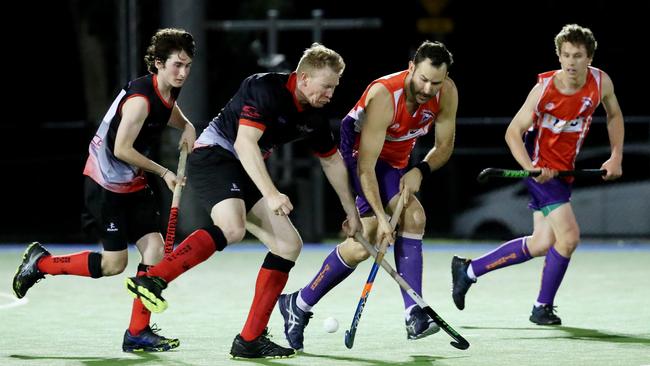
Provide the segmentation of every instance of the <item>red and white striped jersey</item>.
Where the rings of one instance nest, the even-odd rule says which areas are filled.
[[[553,80],[559,70],[539,74],[538,81],[543,87],[541,96],[535,108],[534,123],[533,128],[537,130],[532,153],[533,164],[537,167],[546,167],[558,170],[569,170],[574,169],[575,159],[588,133],[594,111],[600,103],[602,71],[593,67],[589,67],[586,81],[582,88],[572,95],[562,94],[555,86]]]
[[[408,69],[400,72],[388,75],[373,81],[366,89],[360,99],[344,119],[344,123],[354,123],[354,134],[346,136],[342,135],[342,139],[354,139],[354,151],[358,151],[361,128],[366,118],[365,111],[367,94],[371,87],[378,82],[384,85],[393,96],[394,109],[393,122],[386,131],[386,138],[379,158],[396,168],[405,168],[408,164],[410,155],[418,137],[428,133],[430,126],[436,119],[440,109],[439,105],[442,89],[426,103],[419,106],[415,113],[411,114],[407,110],[404,86],[405,80],[408,74]],[[342,146],[346,143],[342,141]]]

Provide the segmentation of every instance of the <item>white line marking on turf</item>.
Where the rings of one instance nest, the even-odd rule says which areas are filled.
[[[0,310],[7,309],[27,304],[29,302],[28,298],[17,299],[14,295],[9,294],[1,292],[0,293],[0,298],[5,298],[10,300],[10,302],[5,304],[0,304]]]

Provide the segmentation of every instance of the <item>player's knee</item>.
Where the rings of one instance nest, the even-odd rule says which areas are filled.
[[[411,210],[407,211],[405,218],[404,227],[404,231],[416,233],[423,233],[425,229],[426,225],[426,216],[423,209],[420,205],[418,208]]]
[[[301,238],[297,235],[290,235],[285,238],[278,238],[273,252],[285,259],[295,261],[298,257],[302,249],[303,243]]]
[[[246,231],[245,226],[236,226],[228,226],[220,227],[223,233],[229,244],[238,242],[242,241],[245,235]]]
[[[128,261],[128,257],[110,258],[112,257],[103,256],[102,261],[102,276],[112,276],[120,274],[124,271],[127,265]]]
[[[349,253],[348,257],[352,263],[347,263],[351,266],[355,266],[360,263],[364,261],[370,257],[370,253],[359,243],[353,240]]]

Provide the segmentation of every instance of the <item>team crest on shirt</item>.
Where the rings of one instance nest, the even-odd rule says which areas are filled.
[[[582,102],[579,114],[580,114],[589,109],[593,106],[593,102],[591,98],[589,97],[583,97],[582,100]]]
[[[546,104],[544,108],[546,109],[544,110],[552,110],[555,106],[556,105],[552,102],[550,102]]]
[[[432,111],[428,110],[423,110],[422,113],[422,117],[419,123],[420,125],[427,124],[435,118],[435,114]]]
[[[391,130],[398,130],[400,128],[400,124],[399,123],[395,123],[388,128]]]

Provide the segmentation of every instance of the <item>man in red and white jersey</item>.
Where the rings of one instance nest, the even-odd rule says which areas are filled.
[[[526,170],[541,170],[541,175],[526,180],[531,199],[529,205],[533,210],[534,229],[532,235],[512,240],[478,258],[471,260],[454,256],[452,260],[453,300],[461,311],[465,305],[465,294],[478,277],[490,271],[526,261],[538,256],[546,256],[539,295],[533,307],[530,321],[540,325],[561,325],[561,320],[555,313],[554,300],[572,255],[579,243],[579,228],[570,203],[572,178],[556,178],[558,170],[571,170],[589,129],[594,111],[601,101],[607,114],[607,127],[611,149],[611,156],[600,168],[606,170],[605,180],[618,179],[622,174],[622,155],[624,135],[623,116],[615,95],[612,80],[605,72],[590,66],[597,44],[591,30],[574,24],[565,26],[555,38],[556,50],[562,69],[540,74],[537,83],[530,92],[525,102],[508,127],[506,134],[506,141],[515,160]],[[526,142],[521,140],[526,133]]]
[[[364,234],[371,238],[376,231],[374,242],[395,244],[395,259],[398,272],[418,294],[422,295],[422,242],[426,221],[424,209],[414,194],[419,191],[423,178],[446,163],[453,150],[458,95],[455,84],[448,76],[448,70],[452,63],[452,55],[442,43],[425,41],[421,44],[406,70],[379,78],[368,86],[358,102],[341,122],[341,152],[348,168],[357,195],[356,204],[362,219]],[[312,280],[299,291],[281,296],[278,303],[285,320],[285,334],[291,346],[297,349],[303,349],[303,332],[312,314],[311,309],[323,296],[351,274],[357,265],[368,258],[369,254],[360,243],[349,237],[331,252]],[[403,290],[407,339],[418,339],[437,332],[439,328]],[[418,137],[426,134],[433,125],[435,132],[435,145],[428,153],[423,161],[409,169],[409,157]],[[401,193],[406,203],[400,220],[396,239],[386,215],[395,209]]]

